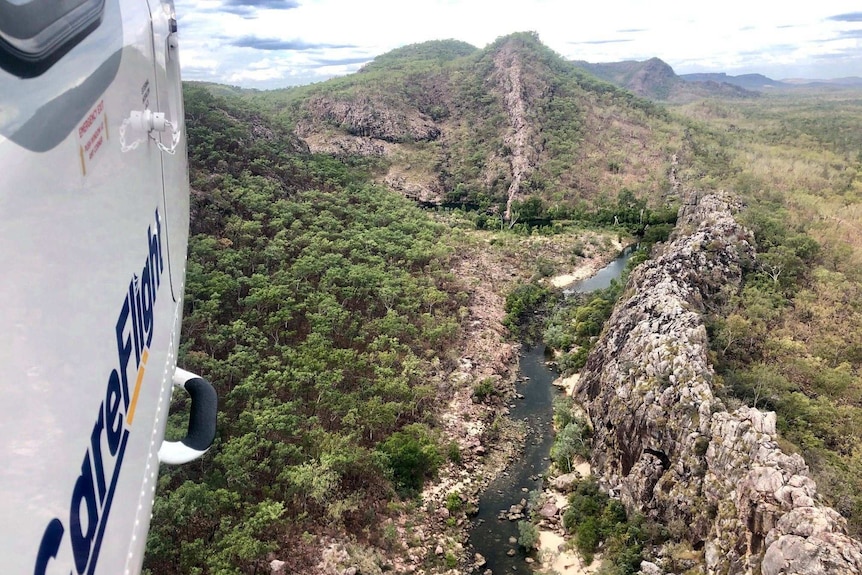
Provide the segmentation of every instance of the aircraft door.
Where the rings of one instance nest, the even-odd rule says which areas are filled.
[[[1,517],[15,520],[0,522],[0,556],[4,559],[3,573],[67,574],[71,572],[98,575],[137,572],[147,527],[139,518],[149,515],[164,421],[175,364],[180,311],[168,285],[167,210],[163,188],[163,157],[150,132],[134,127],[133,115],[156,110],[153,34],[147,0],[0,0],[0,230],[0,360],[5,380],[0,393]],[[80,20],[80,26],[57,38],[51,35]]]
[[[155,71],[155,84],[152,88],[157,100],[158,111],[163,114],[167,123],[164,129],[158,132],[163,153],[163,165],[162,174],[169,235],[168,257],[170,269],[171,287],[175,300],[179,301],[182,296],[188,237],[186,231],[189,221],[189,193],[185,125],[179,59],[179,41],[177,21],[172,0],[149,0],[153,31],[153,40]],[[184,233],[174,233],[175,229]]]

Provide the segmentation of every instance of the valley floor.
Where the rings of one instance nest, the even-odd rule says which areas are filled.
[[[503,323],[506,294],[519,284],[533,280],[559,287],[590,276],[618,255],[623,245],[618,234],[589,231],[575,231],[549,236],[527,236],[461,229],[464,250],[453,259],[452,272],[470,295],[469,303],[463,311],[464,336],[452,353],[458,356],[457,368],[443,378],[448,386],[438,390],[438,400],[445,405],[437,416],[443,444],[456,442],[460,450],[460,463],[447,462],[441,469],[437,480],[427,485],[419,500],[404,503],[398,516],[390,520],[396,543],[387,550],[363,549],[327,541],[317,570],[319,574],[347,573],[360,555],[367,554],[376,557],[375,563],[391,566],[393,572],[422,574],[459,573],[465,569],[481,572],[482,559],[466,551],[471,511],[475,511],[481,491],[520,451],[524,436],[523,427],[507,418],[518,371],[518,343],[513,342]],[[584,571],[572,570],[571,566],[581,564],[570,552],[558,553],[559,535],[548,530],[543,536],[546,557],[555,557],[554,562],[569,566],[561,574],[593,573],[598,562]],[[474,387],[483,382],[493,382],[494,394],[482,401],[474,397]],[[348,553],[332,551],[339,548]]]

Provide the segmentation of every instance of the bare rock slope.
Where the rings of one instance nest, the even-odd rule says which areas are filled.
[[[666,246],[662,254],[633,272],[627,289],[583,371],[575,394],[586,408],[594,427],[593,470],[607,489],[620,497],[624,504],[666,524],[684,525],[694,549],[703,549],[707,574],[741,573],[770,575],[862,573],[862,544],[846,535],[844,519],[834,510],[818,504],[816,487],[801,456],[784,454],[776,443],[775,414],[744,407],[729,412],[712,391],[713,376],[703,315],[708,305],[740,285],[743,267],[754,257],[751,235],[732,218],[737,207],[726,197],[708,195],[681,210],[678,237]]]
[[[510,43],[499,51],[494,59],[497,80],[503,95],[504,106],[509,120],[509,126],[503,143],[512,150],[510,159],[512,179],[508,189],[505,217],[510,220],[513,201],[518,197],[522,183],[530,174],[537,164],[535,136],[535,127],[530,124],[527,117],[528,104],[524,96],[527,87],[522,81],[522,62]]]

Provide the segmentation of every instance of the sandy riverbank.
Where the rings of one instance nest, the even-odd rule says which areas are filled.
[[[573,550],[565,550],[566,545],[564,537],[552,531],[540,531],[540,548],[542,560],[542,569],[551,570],[559,575],[588,575],[596,573],[601,568],[601,559],[598,554],[590,565],[585,565],[579,554]]]
[[[565,393],[568,397],[572,397],[574,390],[577,385],[579,381],[580,374],[577,373],[567,377],[561,377],[557,379],[553,383],[554,386],[560,387],[564,389]]]
[[[551,571],[560,575],[588,575],[596,573],[602,565],[601,555],[596,555],[590,565],[586,565],[577,550],[567,548],[565,536],[555,530],[540,527],[539,531],[541,564],[543,569]],[[561,515],[568,504],[568,499],[566,495],[552,488],[547,488],[544,493],[551,496]],[[575,471],[582,477],[588,477],[591,473],[590,463],[584,461],[575,466]]]
[[[581,267],[573,273],[558,275],[548,280],[555,288],[565,288],[578,281],[586,279],[592,276],[597,270],[595,265]]]
[[[578,263],[578,267],[569,273],[560,274],[550,278],[547,281],[556,288],[566,288],[577,282],[590,278],[592,276],[617,256],[612,252],[597,254]],[[624,249],[625,245],[621,242],[617,240],[611,240],[611,247],[619,253]]]

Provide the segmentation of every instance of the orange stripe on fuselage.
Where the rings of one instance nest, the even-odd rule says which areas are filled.
[[[134,418],[136,406],[138,400],[148,358],[148,351],[146,348],[143,352],[141,359],[141,363],[138,370],[136,382],[131,402],[127,416],[127,424],[132,426]]]

